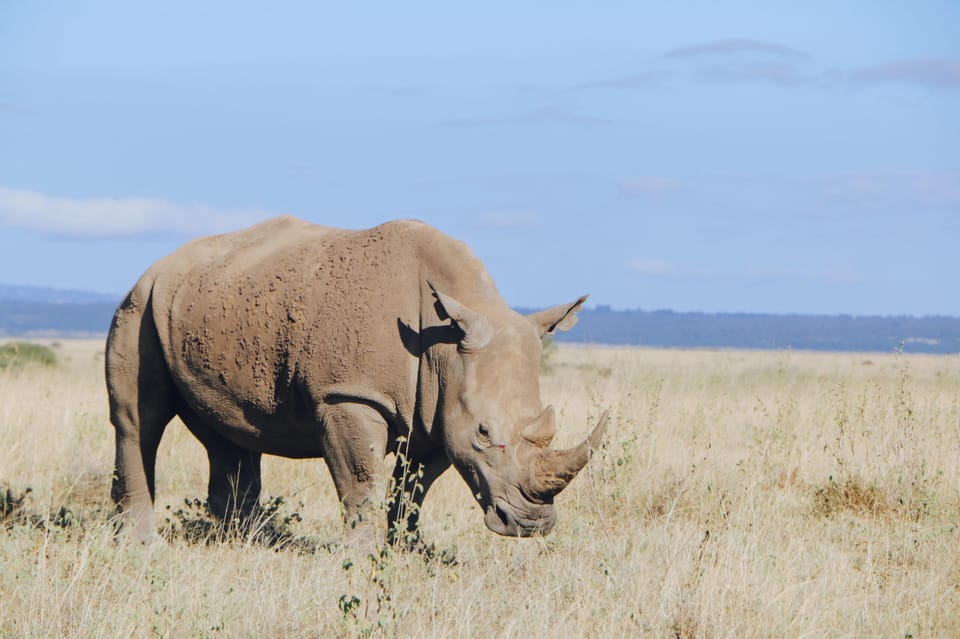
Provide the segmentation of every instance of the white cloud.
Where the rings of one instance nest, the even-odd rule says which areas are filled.
[[[479,214],[478,223],[481,227],[493,229],[498,229],[513,230],[534,228],[540,224],[541,220],[537,214],[528,212],[494,211],[490,211]]]
[[[170,232],[185,235],[198,235],[232,230],[258,222],[275,214],[263,211],[218,209],[197,203],[185,204],[150,198],[110,198],[106,197],[78,199],[47,196],[37,192],[0,186],[0,224],[50,233],[79,236],[126,236],[154,232]]]

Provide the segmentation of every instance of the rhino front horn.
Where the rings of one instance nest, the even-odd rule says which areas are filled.
[[[547,449],[538,451],[534,459],[528,490],[531,495],[544,500],[550,499],[564,489],[587,463],[591,454],[591,450],[598,448],[605,432],[608,421],[608,412],[604,411],[588,439],[575,447],[560,451]]]

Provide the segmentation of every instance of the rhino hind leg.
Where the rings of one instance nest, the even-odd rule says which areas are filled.
[[[111,495],[121,514],[121,527],[132,529],[133,537],[144,543],[150,543],[157,539],[153,503],[155,492],[154,472],[157,449],[166,426],[176,413],[176,407],[179,397],[167,370],[153,319],[148,295],[145,304],[135,288],[117,311],[108,337],[106,349],[106,378],[110,402],[111,421],[115,427],[116,453]]]
[[[323,454],[338,493],[344,515],[346,542],[352,546],[361,547],[381,543],[384,537],[382,513],[386,490],[386,470],[383,462],[386,452],[388,428],[386,422],[379,412],[371,406],[362,403],[341,402],[323,407],[322,421],[324,426],[322,438]]]
[[[208,507],[210,513],[225,523],[237,522],[242,526],[248,525],[255,520],[260,505],[259,500],[261,492],[261,453],[237,445],[222,436],[191,411],[185,409],[180,412],[181,418],[191,432],[205,447],[209,462]]]

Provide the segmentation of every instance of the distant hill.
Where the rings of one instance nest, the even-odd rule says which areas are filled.
[[[120,296],[86,291],[0,284],[0,337],[35,336],[68,337],[84,337],[104,334],[108,331],[113,313],[121,300]]]
[[[119,304],[114,302],[70,303],[55,303],[0,299],[0,337],[34,336],[67,337],[87,337],[105,335],[109,329],[113,314]]]
[[[906,352],[929,353],[960,353],[960,317],[941,317],[818,315],[787,315],[732,313],[680,313],[668,311],[615,310],[603,306],[581,312],[579,322],[571,331],[557,335],[557,341],[678,348],[731,348],[887,352],[900,348]],[[105,335],[121,298],[99,293],[18,286],[0,285],[0,337],[29,336],[80,336]]]
[[[960,318],[940,316],[921,317],[901,316],[791,315],[737,313],[681,313],[670,311],[613,310],[603,306],[581,312],[579,322],[571,331],[557,335],[557,341],[665,347],[704,348],[798,349],[802,350],[891,352],[899,348],[906,352],[925,353],[960,353]]]
[[[29,286],[0,284],[0,300],[48,303],[57,304],[72,304],[111,303],[115,306],[120,302],[121,296],[117,295],[77,290]]]

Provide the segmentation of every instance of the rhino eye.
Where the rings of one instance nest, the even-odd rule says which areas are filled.
[[[479,442],[485,445],[489,445],[492,441],[491,439],[489,430],[487,426],[483,424],[479,424],[477,429],[477,433]]]

